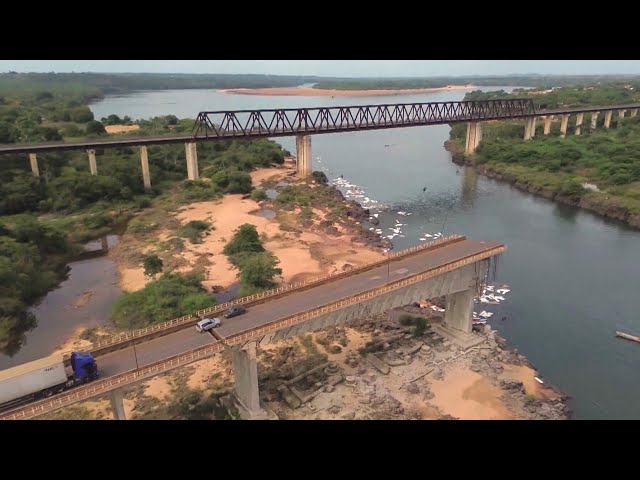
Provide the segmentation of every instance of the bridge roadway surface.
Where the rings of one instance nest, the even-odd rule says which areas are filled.
[[[502,245],[498,242],[486,242],[466,239],[462,241],[415,254],[366,271],[301,291],[294,291],[287,295],[248,308],[245,314],[229,319],[222,319],[222,325],[216,329],[216,333],[224,338],[273,322],[288,316],[328,304],[361,292],[384,285],[390,281],[395,281],[442,266]],[[182,330],[135,345],[135,355],[133,346],[97,357],[101,377],[108,377],[136,368],[136,355],[139,367],[218,341],[210,333],[198,333],[192,325]]]
[[[212,141],[228,138],[257,138],[261,137],[272,138],[283,136],[310,135],[362,130],[392,128],[402,128],[414,126],[427,126],[433,124],[465,123],[471,121],[483,122],[483,118],[473,119],[465,119],[449,119],[445,121],[429,123],[413,122],[404,123],[392,122],[387,125],[382,124],[360,128],[355,124],[350,128],[326,128],[297,131],[284,130],[269,132],[243,134],[240,130],[220,136],[203,136],[183,135],[169,136],[123,137],[111,139],[76,142],[52,142],[32,144],[0,144],[0,154],[41,153],[52,151],[81,150],[90,149],[111,148],[195,142]],[[624,110],[640,108],[640,104],[626,104],[628,105],[590,106],[542,110],[536,111],[532,116],[538,117],[546,115],[555,115],[613,110]],[[340,107],[339,106],[304,108],[306,110],[316,110],[320,108],[336,109],[341,108],[358,108],[359,105],[348,107]],[[528,114],[521,117],[505,117],[504,120],[515,120],[527,118]]]

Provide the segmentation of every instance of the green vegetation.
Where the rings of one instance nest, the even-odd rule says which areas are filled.
[[[123,294],[118,300],[115,306],[112,318],[117,326],[124,329],[133,328],[140,328],[172,319],[212,306],[216,303],[213,297],[209,295],[201,285],[202,278],[195,275],[165,274],[157,280],[150,282],[142,289],[135,292]]]
[[[412,333],[414,337],[419,337],[424,334],[428,327],[428,323],[426,318],[420,316],[404,315],[399,316],[399,323],[402,325],[408,326],[410,325],[414,327]]]
[[[516,89],[511,93],[507,93],[503,90],[498,91],[484,92],[478,90],[470,92],[465,95],[464,100],[485,100],[494,99],[527,98],[532,99],[537,109],[552,109],[564,107],[573,107],[594,105],[598,106],[634,103],[640,102],[640,83],[638,79],[621,82],[613,82],[595,85],[575,85],[556,88],[530,90]]]
[[[562,86],[573,86],[577,85],[586,86],[614,82],[627,82],[638,80],[638,76],[625,75],[575,76],[531,75],[511,75],[507,76],[475,76],[453,77],[405,78],[373,78],[321,79],[313,88],[333,90],[371,90],[380,89],[387,90],[406,89],[435,88],[450,85],[473,85],[482,86],[515,85],[526,87],[548,88]]]
[[[535,138],[523,143],[524,126],[522,122],[508,122],[488,123],[483,126],[483,140],[476,153],[470,160],[491,175],[498,175],[524,189],[580,206],[632,223],[640,223],[632,219],[640,214],[640,117],[626,118],[619,126],[615,117],[610,130],[602,128],[604,114],[599,116],[597,129],[591,133],[589,126],[591,122],[590,114],[585,114],[581,136],[574,135],[575,116],[571,120],[565,140],[559,137],[559,121],[553,123],[550,136],[543,135],[543,126],[538,124]],[[610,86],[586,91],[592,93],[596,99],[594,103],[613,101],[615,92],[630,92],[623,86],[618,86],[616,91]],[[451,131],[452,149],[459,152],[464,148],[465,125],[454,125]],[[573,89],[557,89],[556,98],[569,103]],[[623,94],[624,101],[640,101],[634,89],[629,99]],[[585,183],[595,185],[599,191],[584,188]],[[601,100],[601,91],[609,91],[607,100]],[[582,104],[586,101],[582,99],[577,102]]]
[[[241,295],[248,295],[275,287],[274,277],[282,274],[282,269],[277,267],[279,260],[269,252],[265,251],[255,226],[250,224],[244,224],[238,228],[233,237],[225,246],[223,251],[240,271],[238,275],[241,283]]]
[[[265,251],[255,226],[250,224],[244,224],[238,228],[233,237],[225,246],[223,251],[230,259],[233,264],[238,266],[239,260],[243,255],[256,253],[260,253]]]
[[[304,76],[287,76],[240,74],[161,74],[139,73],[110,74],[96,73],[19,73],[11,72],[0,74],[0,96],[8,96],[17,92],[37,96],[41,100],[52,98],[58,93],[70,94],[81,93],[86,99],[99,98],[105,94],[123,93],[142,90],[191,89],[261,88],[295,86],[310,82],[317,81],[320,77]]]
[[[253,190],[251,194],[251,198],[256,201],[259,201],[264,200],[268,198],[265,190],[261,188],[257,188]]]
[[[6,225],[0,233],[0,349],[12,355],[24,343],[24,333],[36,325],[36,320],[25,308],[66,277],[68,262],[86,241],[104,236],[115,229],[122,230],[130,219],[157,202],[189,202],[220,197],[225,193],[249,193],[252,188],[249,172],[256,167],[283,163],[285,152],[275,143],[268,140],[253,141],[227,141],[198,145],[199,165],[204,178],[196,182],[185,181],[186,165],[183,145],[164,145],[149,147],[149,164],[153,187],[149,192],[144,190],[138,148],[118,148],[96,151],[98,175],[91,175],[86,152],[61,152],[38,154],[39,178],[32,175],[27,155],[5,155],[0,166],[0,221]],[[88,101],[106,94],[146,88],[211,87],[211,77],[182,77],[174,81],[170,76],[130,76],[90,74],[0,74],[0,143],[13,143],[78,140],[84,137],[106,135],[104,125],[137,124],[141,128],[130,135],[142,136],[190,132],[194,121],[170,115],[132,122],[130,118],[111,115],[98,122],[87,105]],[[159,306],[150,321],[160,321],[194,310],[181,306]],[[129,225],[130,232],[142,235],[157,230],[159,222],[134,218]],[[187,226],[179,233],[197,243],[204,232],[200,223]],[[168,281],[159,279],[159,285],[148,290],[153,294]],[[51,249],[53,240],[60,242],[59,250]],[[166,246],[179,247],[175,238]],[[135,324],[143,324],[147,320],[138,319]],[[31,230],[26,230],[25,222],[29,222]]]
[[[50,226],[39,223],[33,216],[23,215],[6,219],[4,224],[0,223],[0,351],[8,355],[13,355],[20,349],[25,340],[25,333],[37,325],[37,319],[25,308],[67,276],[66,261],[73,251],[62,232]]]
[[[150,255],[145,257],[143,264],[144,268],[144,276],[151,277],[155,278],[156,275],[162,272],[163,268],[163,263],[161,259],[156,255]]]
[[[194,244],[202,243],[202,238],[207,231],[213,229],[210,223],[205,221],[195,220],[189,222],[180,229],[178,233],[178,236],[188,238]]]

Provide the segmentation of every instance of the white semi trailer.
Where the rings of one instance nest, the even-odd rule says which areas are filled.
[[[68,375],[64,364],[63,354],[56,354],[11,368],[0,371],[0,408],[16,401],[49,396],[75,386],[98,378],[98,372],[96,362],[90,353],[73,352],[71,356],[71,366],[74,374]]]

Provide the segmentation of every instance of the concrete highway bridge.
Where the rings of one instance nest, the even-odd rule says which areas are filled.
[[[245,315],[226,320],[211,334],[198,334],[193,326],[201,317],[218,315],[230,304],[220,305],[146,329],[137,331],[94,344],[92,351],[96,358],[102,378],[80,387],[0,413],[0,419],[30,419],[92,397],[110,394],[115,417],[124,420],[123,387],[215,355],[227,350],[232,352],[235,375],[235,400],[243,418],[266,418],[266,413],[260,404],[256,355],[256,347],[334,325],[357,322],[377,314],[421,300],[446,296],[445,321],[437,331],[466,349],[483,339],[472,332],[472,315],[474,300],[491,269],[489,264],[507,249],[501,243],[470,240],[456,234],[402,251],[391,253],[387,259],[344,272],[337,273],[236,300],[232,304],[245,304],[248,308]]]
[[[482,122],[504,120],[526,120],[524,141],[535,137],[537,119],[544,121],[543,134],[549,135],[553,118],[561,119],[561,137],[566,136],[570,117],[575,116],[574,134],[581,135],[585,113],[589,115],[591,131],[596,128],[600,113],[604,114],[603,128],[609,128],[615,111],[619,123],[628,111],[630,117],[636,117],[640,104],[555,109],[536,111],[532,100],[526,99],[499,100],[368,105],[286,109],[250,110],[199,112],[191,135],[144,137],[135,138],[127,136],[117,138],[65,143],[61,142],[53,143],[0,145],[0,154],[28,154],[33,175],[39,176],[37,154],[69,150],[87,150],[91,174],[98,174],[96,150],[139,146],[144,186],[151,189],[147,147],[153,145],[185,143],[188,180],[195,180],[199,178],[197,155],[197,143],[237,138],[244,139],[296,136],[296,155],[298,172],[303,178],[312,174],[311,136],[319,134],[462,123],[467,123],[466,154],[473,154],[482,140]]]

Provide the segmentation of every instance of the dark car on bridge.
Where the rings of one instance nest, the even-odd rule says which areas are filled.
[[[223,313],[224,318],[231,318],[242,314],[246,312],[246,308],[245,307],[241,305],[231,307]]]

